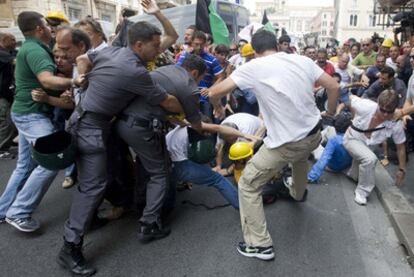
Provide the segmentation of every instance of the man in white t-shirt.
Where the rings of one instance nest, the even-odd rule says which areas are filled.
[[[367,198],[375,186],[375,169],[378,159],[369,146],[377,145],[387,140],[391,136],[396,145],[399,164],[399,168],[396,175],[396,184],[400,185],[404,179],[406,168],[405,135],[402,121],[392,121],[394,116],[395,110],[398,106],[399,100],[398,95],[392,90],[384,90],[378,97],[377,103],[370,100],[352,96],[350,103],[355,115],[351,126],[344,135],[343,144],[349,153],[353,158],[353,162],[348,175],[359,182],[355,191],[355,202],[360,205],[366,205]]]
[[[290,55],[283,52],[277,53],[277,44],[276,37],[268,31],[263,30],[257,32],[252,39],[252,45],[256,53],[257,58],[235,70],[230,77],[209,89],[209,96],[215,108],[215,114],[219,117],[223,116],[223,108],[220,103],[220,99],[237,87],[241,89],[251,89],[256,95],[267,132],[267,136],[263,140],[264,144],[247,164],[239,182],[239,196],[241,223],[245,242],[239,243],[237,249],[240,254],[249,257],[254,257],[264,260],[270,260],[274,258],[273,243],[266,226],[261,194],[263,186],[272,178],[274,174],[290,163],[293,169],[293,183],[289,188],[290,194],[296,201],[303,201],[305,197],[308,167],[307,160],[310,153],[318,146],[321,139],[320,130],[320,114],[314,99],[313,89],[315,81],[327,89],[328,99],[328,115],[333,115],[336,109],[336,105],[339,95],[339,84],[309,58],[297,55]]]

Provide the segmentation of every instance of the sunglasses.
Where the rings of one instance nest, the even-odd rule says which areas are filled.
[[[230,51],[238,51],[238,49],[237,48],[233,49],[231,47]]]
[[[371,44],[362,44],[363,48],[365,46],[369,46]]]
[[[414,59],[414,55],[410,55],[410,58]]]
[[[393,114],[395,110],[389,111],[391,110],[386,110],[380,107],[379,109],[381,113],[388,114]]]

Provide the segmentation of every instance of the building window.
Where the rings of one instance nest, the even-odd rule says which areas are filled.
[[[326,19],[327,15],[325,14],[323,14],[323,18]]]
[[[334,35],[334,31],[332,29],[329,33],[329,34],[332,38]]]
[[[375,27],[376,22],[374,21],[376,21],[376,17],[373,15],[369,15],[369,16],[368,20],[369,18],[368,26],[371,27]]]
[[[72,21],[80,20],[81,16],[81,10],[79,9],[69,8],[68,10],[69,20]]]
[[[349,24],[351,26],[357,26],[357,19],[358,19],[357,15],[350,15],[350,19]]]
[[[328,35],[327,34],[326,30],[322,30],[322,35],[324,36]]]

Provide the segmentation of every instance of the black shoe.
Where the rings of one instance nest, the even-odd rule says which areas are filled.
[[[96,269],[88,265],[82,253],[82,243],[76,244],[65,241],[63,246],[60,251],[57,258],[57,263],[64,268],[70,271],[72,275],[79,276],[91,276],[96,273]]]
[[[290,193],[290,191],[288,187],[290,185],[288,179],[286,178],[284,178],[283,182],[279,182],[276,184],[276,188],[277,192],[276,193],[277,197],[288,200],[296,202],[305,202],[307,198],[308,191],[306,188],[304,194],[301,200],[297,200],[292,197]]]
[[[171,231],[169,228],[162,228],[161,230],[157,223],[154,222],[150,224],[142,222],[140,222],[139,236],[139,240],[143,243],[145,243],[149,242],[153,240],[161,239],[169,235]]]
[[[245,242],[240,242],[237,247],[237,251],[242,255],[248,257],[252,257],[257,258],[261,260],[268,261],[273,260],[275,256],[273,248],[273,246],[265,247],[259,247],[247,246]]]

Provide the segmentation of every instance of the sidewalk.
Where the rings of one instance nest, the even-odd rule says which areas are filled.
[[[396,187],[393,179],[398,166],[392,162],[385,168],[379,164],[376,169],[376,192],[386,211],[394,228],[400,242],[403,245],[407,252],[408,260],[412,267],[414,267],[414,188],[412,184],[414,180],[414,153],[410,153],[407,165],[407,171],[404,183],[404,187],[400,188]]]

